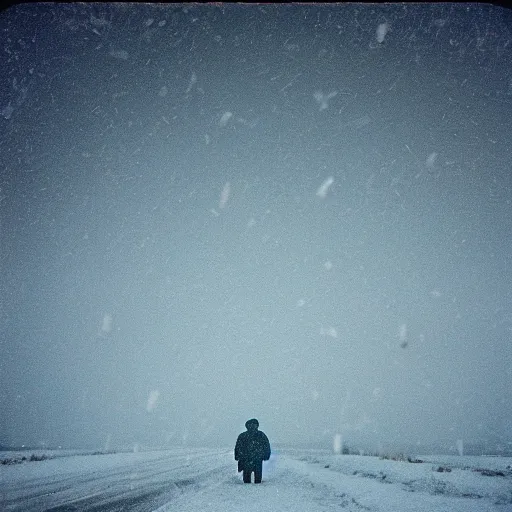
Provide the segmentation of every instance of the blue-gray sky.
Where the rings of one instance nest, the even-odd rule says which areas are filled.
[[[372,447],[380,442],[423,443],[460,439],[487,439],[502,446],[511,440],[512,224],[512,41],[510,11],[487,5],[319,5],[207,6],[43,4],[14,7],[0,13],[1,53],[0,61],[1,367],[2,405],[0,445],[118,446],[187,443],[230,444],[247,419],[256,415],[272,442],[328,442],[338,432],[350,443]]]

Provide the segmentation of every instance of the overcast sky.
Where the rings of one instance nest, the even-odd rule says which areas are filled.
[[[425,443],[461,439],[487,439],[497,444],[511,441],[512,334],[512,14],[489,5],[319,5],[207,6],[43,4],[17,6],[0,13],[1,331],[1,403],[0,444],[93,447],[195,443],[230,446],[248,418],[256,417],[272,442],[331,442],[337,432],[349,443],[370,448],[382,443]]]

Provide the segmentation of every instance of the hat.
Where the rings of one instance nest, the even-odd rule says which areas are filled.
[[[249,420],[245,423],[245,427],[248,428],[250,424],[256,424],[256,426],[259,426],[259,423],[257,419],[254,418]]]

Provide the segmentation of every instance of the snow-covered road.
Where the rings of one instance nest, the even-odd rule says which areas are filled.
[[[296,511],[314,512],[340,510],[351,512],[369,511],[382,512],[416,511],[421,512],[443,511],[461,512],[512,511],[512,478],[509,470],[511,459],[471,458],[428,460],[421,464],[381,460],[375,457],[335,456],[318,452],[296,452],[276,453],[264,467],[263,484],[244,485],[236,471],[232,450],[183,449],[169,451],[57,457],[49,460],[0,466],[0,509],[7,511],[174,511],[243,512]],[[474,470],[483,467],[505,474],[489,476]],[[451,471],[437,472],[440,463]]]

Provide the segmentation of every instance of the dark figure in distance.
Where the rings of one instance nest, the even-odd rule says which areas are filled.
[[[258,419],[250,419],[245,424],[247,431],[242,433],[238,436],[235,448],[235,458],[238,462],[238,472],[243,471],[243,479],[244,483],[251,483],[251,473],[254,472],[254,483],[261,483],[262,475],[262,461],[266,461],[270,459],[271,452],[269,440],[263,432],[258,430],[259,424]]]

